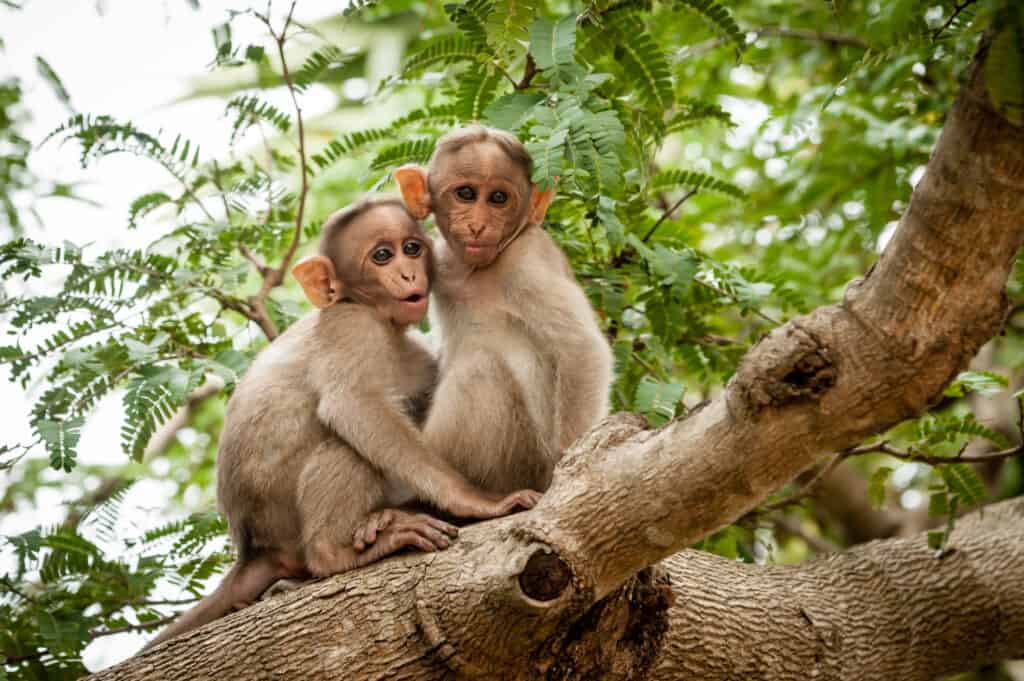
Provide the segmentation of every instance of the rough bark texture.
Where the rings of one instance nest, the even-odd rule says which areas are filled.
[[[645,430],[642,418],[623,415],[609,419],[574,446],[556,472],[552,488],[532,512],[469,528],[448,552],[392,560],[248,609],[95,676],[99,679],[227,678],[420,679],[475,677],[494,679],[643,679],[653,663],[662,678],[918,678],[1024,652],[1024,588],[1019,504],[992,511],[959,534],[954,552],[939,561],[919,538],[875,544],[799,568],[755,570],[689,551],[667,563],[677,598],[672,602],[663,572],[636,574],[734,520],[829,451],[849,446],[926,408],[1001,324],[1006,310],[1003,288],[1024,234],[1024,134],[993,112],[985,98],[982,48],[901,224],[876,266],[850,288],[843,304],[822,308],[777,329],[752,349],[721,396],[700,411],[656,431]]]
[[[670,632],[654,678],[714,681],[757,679],[815,679],[853,681],[873,679],[930,680],[941,674],[977,668],[989,661],[1024,656],[1024,499],[1014,499],[961,519],[943,555],[928,549],[926,536],[873,542],[799,566],[760,568],[689,550],[663,561],[676,591],[676,606],[671,609]]]

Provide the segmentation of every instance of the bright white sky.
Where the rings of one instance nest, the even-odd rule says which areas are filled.
[[[228,9],[243,9],[247,3],[203,0],[197,12],[184,0],[140,1],[126,0],[28,0],[21,12],[0,7],[0,33],[7,45],[0,55],[0,78],[18,75],[26,92],[25,101],[34,118],[27,132],[35,144],[71,115],[37,74],[34,59],[40,54],[62,78],[77,111],[129,119],[147,130],[181,131],[202,147],[205,157],[225,155],[230,121],[223,117],[223,101],[208,99],[172,103],[189,91],[189,77],[205,73],[214,53],[210,29],[226,19]],[[78,191],[102,205],[98,207],[55,198],[37,204],[43,225],[35,225],[28,217],[28,235],[51,244],[67,239],[79,244],[92,242],[101,247],[140,246],[153,239],[153,231],[126,232],[127,207],[135,197],[169,182],[160,168],[129,156],[113,156],[87,172],[79,168],[77,150],[52,141],[32,154],[31,167],[40,177],[64,181],[89,180]],[[89,463],[124,463],[119,441],[121,412],[119,399],[107,400],[87,424],[80,448],[80,460]],[[31,399],[0,370],[0,408],[4,412],[3,442],[31,441],[28,417]],[[61,520],[65,513],[61,491],[42,490],[31,508],[0,517],[0,534],[16,533]],[[144,481],[133,489],[125,508],[139,508],[132,520],[143,526],[169,520],[159,512],[169,494],[156,483]],[[102,639],[86,651],[86,665],[95,670],[125,658],[137,650],[143,638],[129,634]],[[295,17],[308,23],[339,10],[345,3],[308,0],[299,3]],[[245,41],[245,22],[236,22],[235,42]],[[12,556],[0,554],[0,573],[8,568]],[[59,278],[32,285],[37,289],[58,284]],[[275,14],[287,10],[287,2],[276,0]],[[255,22],[249,22],[253,38],[259,30]],[[19,290],[13,282],[5,282],[11,292]],[[63,474],[51,472],[57,480]]]

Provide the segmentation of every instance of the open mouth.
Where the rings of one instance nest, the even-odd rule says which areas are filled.
[[[401,299],[403,302],[414,303],[418,303],[426,297],[422,294],[418,293],[415,293],[411,295]]]

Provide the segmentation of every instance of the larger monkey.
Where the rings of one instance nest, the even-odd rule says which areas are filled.
[[[443,454],[472,481],[495,493],[524,488],[544,490],[550,485],[552,470],[565,449],[607,413],[614,357],[562,251],[540,226],[553,195],[551,190],[540,192],[531,182],[531,158],[523,145],[511,134],[474,124],[440,138],[427,169],[409,165],[394,171],[408,209],[421,220],[432,212],[445,243],[438,245],[435,309],[441,329],[442,347],[440,379],[423,433],[432,450]]]
[[[540,495],[523,490],[503,497],[475,489],[441,457],[430,453],[409,414],[418,410],[435,383],[435,363],[427,351],[406,334],[406,328],[424,317],[432,267],[430,247],[425,235],[398,200],[365,202],[334,214],[324,225],[319,255],[304,259],[292,270],[319,312],[296,323],[259,354],[227,405],[217,462],[218,500],[227,520],[239,560],[215,591],[158,636],[147,648],[251,603],[278,578],[331,575],[365,565],[407,546],[429,551],[446,548],[457,529],[433,517],[393,509],[409,493],[455,516],[486,518],[506,514],[518,506],[531,508]]]

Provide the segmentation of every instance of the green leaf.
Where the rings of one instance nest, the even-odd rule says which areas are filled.
[[[535,141],[527,143],[527,148],[534,162],[532,181],[538,184],[541,190],[555,184],[555,178],[564,175],[567,164],[565,153],[565,144],[568,137],[569,131],[564,128],[549,132],[545,129],[536,127],[531,130],[531,134],[535,137]]]
[[[946,533],[940,529],[935,531],[929,531],[927,534],[927,544],[929,548],[936,551],[940,551],[945,545]]]
[[[488,34],[485,26],[491,14],[495,10],[492,0],[468,0],[461,4],[448,4],[443,7],[453,23],[457,25],[464,36],[476,47],[481,50],[486,50],[488,46]]]
[[[970,391],[983,396],[991,396],[999,393],[1008,387],[1009,383],[1006,377],[990,372],[981,372],[967,371],[959,374],[954,382],[943,392],[946,397],[962,397]]]
[[[444,36],[431,42],[408,58],[403,66],[401,76],[403,78],[411,78],[420,74],[428,68],[442,66],[463,61],[476,61],[480,53],[479,48],[463,36],[457,35],[453,36]]]
[[[661,112],[669,111],[674,105],[674,86],[668,62],[662,49],[652,37],[644,30],[643,25],[638,23],[637,30],[632,31],[630,35],[620,34],[621,41],[618,46],[622,65],[636,88],[637,93],[645,105]]]
[[[315,83],[328,71],[341,68],[353,60],[356,55],[343,53],[340,49],[333,45],[328,45],[316,50],[308,56],[302,65],[293,75],[293,84],[297,91],[302,92]]]
[[[49,85],[60,102],[70,109],[73,109],[70,96],[62,81],[56,72],[48,62],[41,56],[36,55],[36,64],[37,70],[40,75]]]
[[[292,123],[290,116],[273,105],[256,96],[250,95],[243,95],[231,99],[225,107],[228,112],[234,111],[235,115],[232,127],[231,140],[232,144],[240,134],[256,123],[263,121],[271,125],[283,134],[289,131]]]
[[[386,147],[380,151],[371,163],[371,169],[376,170],[391,169],[406,163],[413,163],[426,164],[433,151],[435,140],[431,139],[418,139]]]
[[[744,32],[740,29],[726,7],[713,0],[675,0],[676,3],[696,12],[711,24],[719,33],[732,42],[736,50],[737,58],[741,57],[746,48],[746,41]]]
[[[320,172],[342,158],[351,155],[369,145],[394,138],[394,131],[390,128],[378,128],[352,132],[341,136],[332,141],[320,152],[310,157]]]
[[[530,51],[538,68],[542,70],[554,69],[557,73],[574,63],[576,36],[576,18],[573,14],[554,21],[541,17],[535,20],[530,29]]]
[[[985,65],[985,80],[989,98],[994,108],[1008,120],[1017,125],[1024,125],[1024,13],[1018,8],[1007,7],[1002,14],[1001,28],[992,42]]]
[[[936,468],[949,488],[965,506],[973,506],[984,501],[987,497],[987,492],[984,484],[976,471],[969,464],[961,463],[945,464]]]
[[[659,426],[675,416],[677,407],[686,389],[682,384],[673,382],[669,383],[660,382],[645,376],[637,386],[635,398],[635,409],[646,416],[653,426]]]
[[[219,353],[211,360],[202,360],[200,364],[224,380],[226,389],[231,390],[251,363],[250,358],[237,350],[229,349]]]
[[[513,132],[517,131],[525,122],[527,115],[538,104],[547,98],[544,94],[532,92],[528,93],[522,93],[518,92],[501,96],[489,104],[484,111],[484,117],[487,122],[496,127]]]
[[[738,199],[745,198],[746,194],[736,185],[704,173],[672,169],[657,173],[650,181],[651,190],[661,190],[682,186],[717,192]]]
[[[262,46],[250,44],[246,47],[245,56],[246,61],[258,64],[264,63],[266,59],[266,54],[264,49]]]
[[[495,92],[502,79],[501,75],[496,72],[490,73],[482,68],[478,70],[469,69],[461,75],[455,98],[455,112],[461,119],[470,121],[483,119],[486,107],[494,100]]]
[[[946,515],[949,511],[949,503],[948,494],[944,491],[932,493],[929,498],[929,505],[928,514],[932,517],[941,517]]]
[[[76,450],[84,423],[84,416],[77,416],[59,420],[40,419],[33,423],[37,434],[43,441],[50,456],[50,466],[55,469],[70,472],[76,464]]]
[[[881,508],[885,505],[886,497],[886,484],[894,468],[882,466],[875,470],[870,479],[869,484],[868,496],[872,506],[877,509]]]
[[[165,193],[160,191],[156,191],[141,195],[132,202],[129,209],[128,225],[129,229],[136,229],[138,226],[138,221],[160,206],[168,203],[172,201],[171,197]]]

